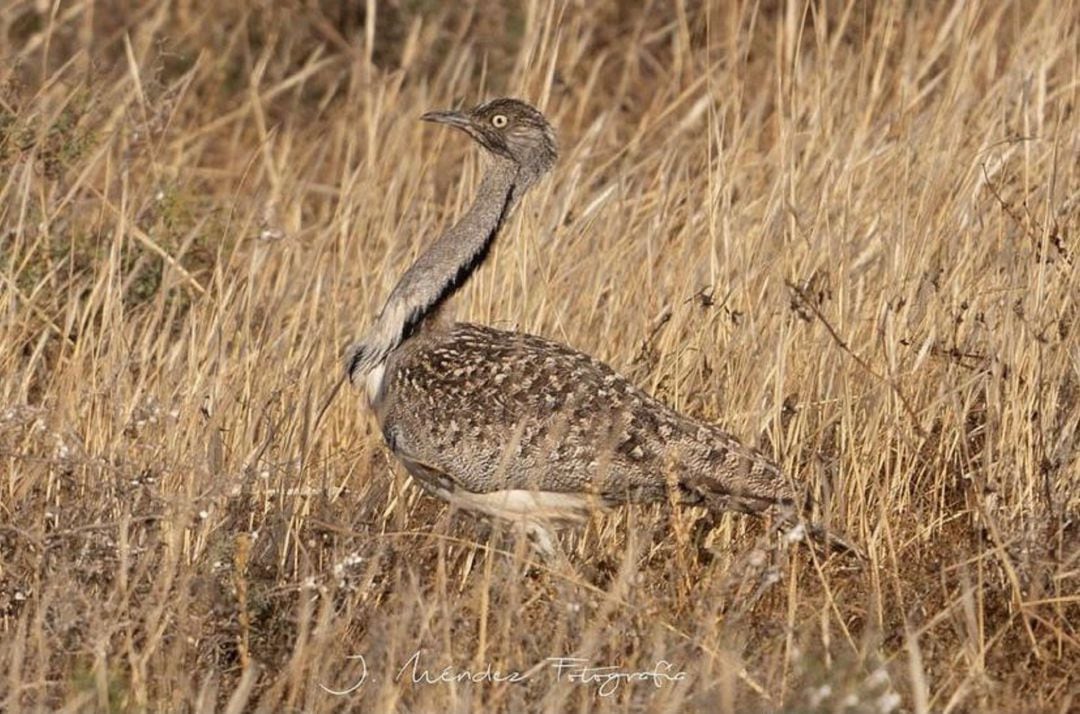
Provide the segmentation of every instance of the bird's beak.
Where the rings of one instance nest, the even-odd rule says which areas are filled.
[[[465,129],[470,125],[470,121],[467,115],[461,112],[455,111],[435,111],[423,114],[420,118],[425,121],[444,124],[460,128]]]

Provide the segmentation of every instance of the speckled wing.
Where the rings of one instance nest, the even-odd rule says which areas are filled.
[[[375,409],[388,444],[405,464],[423,464],[421,472],[409,471],[428,485],[480,493],[516,489],[596,495],[607,503],[675,500],[725,509],[759,511],[775,503],[789,503],[792,497],[784,477],[773,463],[715,426],[690,420],[644,393],[606,365],[589,356],[540,337],[460,323],[445,329],[415,334],[390,356]]]

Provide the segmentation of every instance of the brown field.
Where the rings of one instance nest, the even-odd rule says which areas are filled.
[[[995,2],[503,2],[277,2],[9,0],[0,6],[0,703],[2,711],[351,711],[1068,712],[1080,707],[1080,12],[1074,0]],[[484,162],[463,135],[416,121],[422,112],[509,94],[541,105],[560,133],[556,170],[528,197],[487,262],[454,300],[457,317],[543,334],[598,356],[679,410],[720,424],[774,456],[818,501],[816,516],[866,550],[866,563],[792,544],[754,518],[641,506],[600,515],[562,539],[566,562],[543,563],[500,528],[423,496],[389,454],[359,390],[343,389],[317,422],[349,344],[367,327],[402,270],[470,201]],[[575,657],[625,673],[665,670],[673,679],[571,678],[553,659]]]

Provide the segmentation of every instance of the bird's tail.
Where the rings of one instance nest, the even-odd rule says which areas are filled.
[[[865,553],[850,541],[836,532],[821,525],[804,520],[801,516],[793,514],[785,514],[776,520],[777,527],[789,542],[806,542],[813,547],[823,551],[827,554],[834,552],[852,556],[860,560],[866,560]]]
[[[695,469],[680,476],[679,486],[688,497],[686,502],[705,507],[715,514],[727,511],[746,513],[768,518],[791,542],[803,541],[830,552],[840,552],[864,558],[862,551],[848,540],[832,530],[808,520],[805,516],[811,504],[808,498],[799,496],[798,489],[772,460],[757,452],[745,449],[728,451],[723,461],[710,463],[710,469]]]

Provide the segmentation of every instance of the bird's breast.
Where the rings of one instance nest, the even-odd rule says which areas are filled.
[[[366,391],[369,401],[372,407],[376,407],[381,399],[383,387],[383,380],[385,375],[386,361],[378,363],[368,374],[365,383]]]

